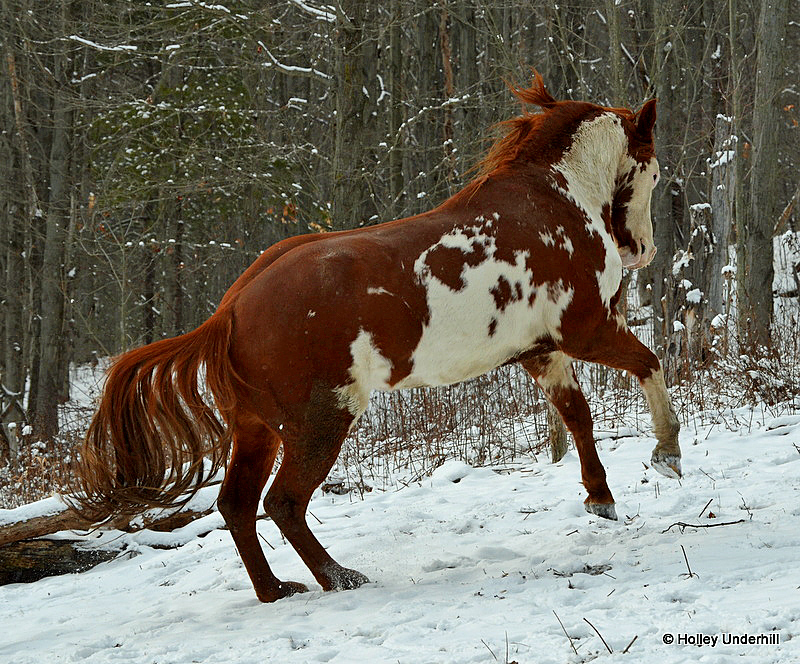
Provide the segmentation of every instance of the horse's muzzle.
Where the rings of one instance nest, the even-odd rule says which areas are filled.
[[[640,243],[640,252],[634,252],[628,247],[620,247],[619,251],[623,266],[627,269],[633,270],[642,268],[648,265],[653,259],[658,249],[652,244],[649,249],[642,243]]]

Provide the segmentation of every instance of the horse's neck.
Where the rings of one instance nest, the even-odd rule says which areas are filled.
[[[567,182],[568,192],[590,215],[600,217],[603,206],[611,203],[614,194],[616,178],[626,149],[626,138],[619,119],[611,113],[604,113],[594,119],[582,122],[575,134],[572,145],[552,168],[563,175]]]

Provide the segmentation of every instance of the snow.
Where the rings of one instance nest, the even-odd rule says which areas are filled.
[[[726,316],[722,314],[718,314],[712,319],[711,324],[711,328],[717,329],[718,328],[724,328],[726,323]]]
[[[310,507],[312,528],[338,561],[366,573],[373,582],[355,591],[324,593],[270,520],[257,523],[267,557],[279,576],[308,584],[312,591],[267,605],[260,604],[217,512],[172,533],[97,533],[85,535],[86,545],[125,549],[117,559],[83,573],[0,587],[0,663],[29,664],[66,662],[111,663],[414,662],[535,662],[539,664],[618,660],[672,664],[690,661],[784,663],[800,660],[800,416],[750,407],[695,414],[681,432],[685,476],[680,482],[664,479],[647,466],[654,438],[627,427],[598,443],[621,519],[612,523],[584,513],[578,458],[572,451],[557,465],[528,459],[504,468],[475,468],[450,460],[420,482],[399,476],[382,480],[364,497],[315,494]],[[779,644],[723,644],[723,637],[777,635]],[[198,505],[213,502],[215,487],[208,487],[197,497]],[[706,645],[678,644],[686,635]],[[614,653],[610,655],[589,622],[598,630]],[[715,528],[684,527],[679,522]]]
[[[716,153],[716,160],[711,163],[710,168],[713,169],[727,164],[733,161],[735,157],[735,150],[725,150]]]
[[[87,46],[103,51],[137,51],[138,47],[134,45],[125,45],[123,44],[115,46],[107,46],[96,43],[77,35],[71,35],[67,38]]]
[[[686,297],[687,302],[694,304],[699,304],[702,300],[702,291],[696,288],[687,292]]]
[[[59,496],[52,496],[52,497],[22,506],[15,509],[0,509],[0,526],[3,526],[38,517],[48,516],[57,514],[65,510],[66,506]]]
[[[319,9],[301,1],[302,0],[291,0],[291,2],[306,12],[316,17],[317,19],[332,23],[336,21],[336,16],[335,11],[332,7],[325,9]]]

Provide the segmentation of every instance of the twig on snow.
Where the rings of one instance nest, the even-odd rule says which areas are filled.
[[[690,567],[687,555],[685,549],[683,545],[679,545],[682,550],[683,554],[687,567],[688,573],[688,577],[691,578],[698,575],[693,573]]]
[[[613,654],[613,650],[611,648],[605,640],[597,628],[589,621],[584,616],[583,620],[593,629],[607,649],[609,654]]]
[[[745,518],[735,521],[707,524],[694,524],[683,522],[675,522],[661,532],[663,534],[669,532],[671,528],[677,526],[681,529],[681,534],[687,528],[709,528],[733,525],[746,522]]]
[[[493,657],[495,661],[499,661],[497,657],[493,651],[483,638],[481,638],[481,641],[485,647],[489,650],[490,653]]]
[[[635,635],[631,641],[622,652],[622,654],[626,654],[628,652],[630,648],[637,639],[639,635]]]
[[[571,647],[577,657],[578,653],[574,645],[572,639],[567,632],[562,622],[554,609],[553,612],[559,623],[565,635],[568,639]]]
[[[705,505],[701,511],[698,515],[698,518],[702,517],[702,516],[705,511],[709,506],[713,500],[713,498],[711,498]]]

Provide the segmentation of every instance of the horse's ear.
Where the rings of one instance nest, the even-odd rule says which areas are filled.
[[[520,88],[519,86],[506,82],[512,93],[521,101],[528,104],[536,105],[544,109],[549,109],[556,105],[557,101],[547,90],[544,84],[543,78],[539,72],[532,68],[532,71],[534,80],[529,88]]]
[[[653,138],[653,130],[656,120],[656,99],[655,98],[646,102],[640,111],[636,115],[636,121],[637,133],[641,140],[645,142],[651,142]]]

